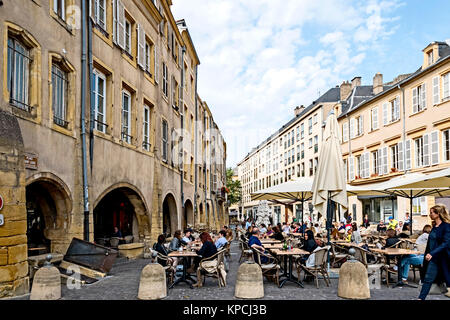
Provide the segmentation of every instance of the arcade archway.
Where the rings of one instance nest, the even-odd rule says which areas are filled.
[[[178,226],[178,220],[177,207],[175,199],[173,195],[172,194],[168,194],[164,199],[163,204],[163,233],[167,236],[173,235],[173,234],[176,230]]]
[[[192,202],[188,199],[185,203],[184,205],[183,216],[182,225],[183,229],[187,227],[187,225],[193,226],[194,224],[194,214]]]

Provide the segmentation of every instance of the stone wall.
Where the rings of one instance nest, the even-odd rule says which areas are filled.
[[[4,201],[4,206],[0,213],[4,215],[4,225],[0,226],[0,298],[11,296],[23,295],[29,292],[29,284],[27,254],[27,238],[26,234],[27,228],[26,203],[25,196],[25,174],[24,163],[23,142],[20,128],[16,117],[0,110],[0,194]]]

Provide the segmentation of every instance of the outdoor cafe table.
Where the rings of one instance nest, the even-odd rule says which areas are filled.
[[[275,255],[284,257],[284,266],[288,265],[288,268],[284,268],[284,273],[282,276],[287,278],[280,283],[279,287],[281,288],[284,284],[285,282],[289,281],[297,284],[303,288],[304,288],[303,283],[293,275],[293,256],[296,255],[308,255],[311,253],[304,250],[297,248],[292,248],[291,250],[287,250],[275,249],[271,250],[273,253]]]
[[[394,248],[387,248],[385,249],[371,249],[372,252],[378,253],[382,254],[386,256],[396,256],[396,255],[400,256],[409,255],[420,254],[421,252],[413,250],[408,249]],[[402,286],[402,285],[417,288],[416,286],[413,286],[402,282],[401,271],[401,262],[402,258],[398,259],[397,258],[397,263],[398,283],[393,287]]]
[[[282,248],[284,244],[280,243],[276,243],[274,244],[263,244],[264,248],[269,250],[274,249],[280,249]]]
[[[192,251],[184,250],[182,251],[173,251],[168,254],[168,257],[173,257],[182,258],[183,264],[183,272],[182,276],[174,281],[169,287],[169,289],[173,288],[177,283],[183,282],[187,283],[190,287],[192,290],[193,288],[192,283],[186,280],[189,280],[194,281],[194,279],[192,279],[190,274],[187,274],[187,264],[188,258],[194,257],[198,256],[196,252]]]
[[[263,245],[266,244],[274,244],[281,243],[281,241],[280,240],[270,239],[260,239],[260,240]]]

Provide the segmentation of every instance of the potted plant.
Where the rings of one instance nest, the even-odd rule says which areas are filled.
[[[390,169],[392,174],[393,173],[394,173],[398,171],[398,169],[396,168],[392,168]]]

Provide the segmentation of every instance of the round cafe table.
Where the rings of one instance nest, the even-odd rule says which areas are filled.
[[[310,254],[310,253],[304,250],[297,248],[293,248],[290,250],[272,249],[273,254],[284,257],[284,265],[289,267],[285,268],[284,267],[284,272],[282,276],[286,278],[280,282],[279,286],[281,289],[283,285],[288,281],[292,282],[298,285],[303,288],[304,288],[303,282],[293,275],[293,256],[296,255],[303,255]]]
[[[176,279],[169,287],[169,289],[173,288],[175,285],[181,282],[187,283],[192,290],[193,288],[192,283],[187,280],[195,281],[196,280],[192,279],[191,275],[187,273],[187,264],[188,258],[194,257],[198,256],[196,252],[192,251],[184,250],[182,251],[173,251],[168,254],[168,257],[173,257],[182,258],[183,264],[183,271],[182,276]]]

